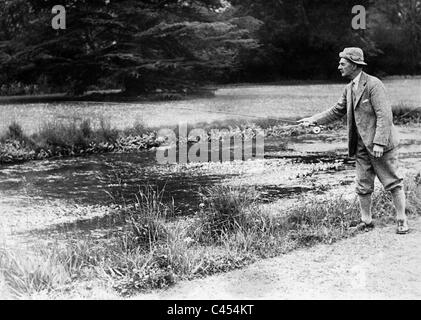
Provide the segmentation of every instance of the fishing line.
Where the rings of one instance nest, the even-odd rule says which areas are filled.
[[[199,110],[191,108],[185,107],[174,106],[175,109],[186,110],[194,112],[219,113],[217,114],[231,115],[244,117],[248,117],[258,119],[271,119],[268,117],[258,116],[239,113],[235,113],[217,110]],[[65,102],[72,103],[82,103],[103,104],[113,105],[132,104],[136,104],[133,102],[110,102],[88,101],[67,101]],[[272,118],[283,122],[287,122],[297,124],[297,121],[291,120],[292,119],[280,118]]]
[[[194,112],[202,112],[213,113],[243,117],[248,117],[256,119],[272,119],[267,117],[251,115],[239,113],[235,113],[217,110],[199,110],[187,107],[173,106],[173,108],[180,110],[186,110]],[[92,101],[78,101],[77,103],[87,103],[115,105],[128,104],[134,104],[136,103],[124,102],[112,102],[108,103]],[[303,124],[298,123],[294,120],[283,118],[272,118],[281,122],[293,123],[294,124],[287,127],[289,128],[294,127],[303,126]],[[316,125],[317,126],[313,126],[313,133],[317,134],[321,132],[321,127]],[[66,101],[72,103],[76,103],[72,101]]]

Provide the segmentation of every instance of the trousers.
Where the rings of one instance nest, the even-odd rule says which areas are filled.
[[[356,193],[360,195],[366,195],[371,194],[374,190],[374,185],[375,177],[376,175],[384,187],[386,191],[392,191],[396,188],[403,188],[403,179],[397,172],[397,152],[396,148],[390,150],[384,153],[382,157],[378,158],[373,157],[367,150],[361,138],[358,133],[358,141],[356,153]]]

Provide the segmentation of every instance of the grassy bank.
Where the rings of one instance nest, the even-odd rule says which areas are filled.
[[[12,297],[25,297],[41,295],[58,298],[70,293],[76,295],[79,283],[99,283],[115,290],[123,296],[150,289],[167,287],[182,279],[189,279],[240,268],[262,258],[273,257],[301,247],[311,246],[320,243],[332,243],[355,234],[349,224],[360,216],[356,200],[349,200],[339,196],[333,197],[306,196],[297,201],[296,206],[279,211],[270,206],[259,204],[253,189],[217,186],[202,191],[202,200],[194,217],[174,219],[174,203],[162,203],[162,193],[149,188],[138,194],[136,203],[122,209],[114,218],[124,221],[124,227],[100,239],[88,238],[69,238],[62,244],[34,245],[30,254],[21,254],[6,248],[0,251],[0,287]],[[394,222],[394,212],[390,195],[382,191],[374,193],[373,214],[379,226]],[[405,188],[408,202],[407,211],[410,216],[418,215],[421,211],[421,175],[406,179]]]
[[[29,136],[25,134],[21,127],[18,123],[12,123],[2,137],[0,137],[0,163],[12,163],[33,160],[37,160],[55,157],[65,157],[116,151],[129,152],[150,148],[159,145],[154,131],[145,127],[141,124],[137,124],[131,128],[124,130],[117,130],[111,127],[105,121],[101,121],[97,127],[94,127],[89,120],[85,120],[78,122],[75,121],[67,123],[52,122],[44,124],[36,133]]]
[[[14,163],[32,160],[38,160],[50,158],[59,158],[110,152],[133,152],[159,146],[166,142],[158,134],[159,128],[148,128],[141,124],[136,124],[132,127],[124,130],[117,130],[102,120],[98,126],[93,126],[89,120],[83,120],[64,123],[56,122],[45,123],[36,133],[29,136],[24,133],[21,126],[17,123],[12,123],[0,139],[0,164],[9,163]],[[259,127],[251,123],[240,124],[235,122],[227,123],[221,128],[218,123],[202,127],[205,131],[206,139],[231,139],[235,136],[240,136],[244,140],[253,139]],[[178,137],[179,131],[177,127],[173,127],[178,143],[192,143],[197,142],[196,138],[189,137],[187,142],[186,137]],[[216,132],[211,130],[224,128],[228,130],[223,132]],[[189,124],[187,132],[197,127]]]

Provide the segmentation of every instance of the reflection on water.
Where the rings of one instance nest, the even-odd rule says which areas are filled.
[[[28,163],[0,167],[0,193],[6,197],[20,197],[24,196],[32,201],[43,200],[62,200],[74,202],[83,205],[107,205],[111,203],[120,203],[133,201],[136,193],[149,187],[159,191],[164,190],[163,201],[171,201],[174,197],[176,208],[187,213],[197,209],[200,188],[211,186],[230,176],[234,176],[238,174],[225,172],[185,170],[172,164],[163,165],[156,162],[156,153],[152,151],[143,151],[143,152],[123,154],[114,153],[75,158],[26,162]],[[272,200],[276,198],[309,191],[300,189],[287,190],[283,185],[275,187],[276,191],[270,186],[260,187],[261,199]],[[291,156],[292,163],[298,159],[303,162],[334,162],[338,155],[328,157],[321,155],[309,155],[307,159],[302,156]],[[266,157],[277,153],[281,144],[271,140],[265,147]]]
[[[160,165],[156,162],[155,152],[145,152],[126,154],[110,154],[59,160],[34,161],[23,164],[2,167],[0,171],[0,192],[8,196],[15,196],[24,194],[32,199],[69,200],[82,204],[108,204],[114,202],[120,203],[124,200],[129,201],[133,200],[135,193],[149,186],[159,191],[165,189],[163,201],[171,201],[172,198],[176,199],[176,205],[180,205],[184,210],[189,208],[193,202],[197,203],[199,186],[210,186],[228,175],[197,175],[171,170],[171,165]]]

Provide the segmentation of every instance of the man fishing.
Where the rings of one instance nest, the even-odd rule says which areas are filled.
[[[397,132],[393,124],[393,116],[383,83],[375,77],[363,72],[363,66],[367,65],[364,61],[363,51],[359,48],[344,48],[344,51],[339,54],[340,59],[338,69],[344,77],[352,80],[345,88],[343,93],[336,105],[321,113],[299,120],[304,125],[326,124],[339,119],[347,114],[348,140],[348,146],[349,156],[355,156],[356,162],[356,190],[359,200],[361,212],[361,220],[352,226],[359,230],[370,229],[374,227],[371,211],[371,195],[374,189],[374,181],[376,175],[386,190],[391,192],[396,211],[397,229],[397,234],[405,234],[409,232],[408,222],[405,212],[405,194],[403,188],[403,180],[396,172],[397,156],[397,147],[399,143]]]

